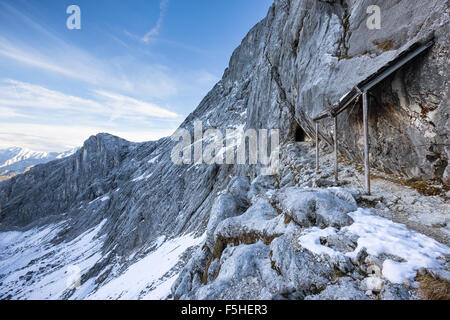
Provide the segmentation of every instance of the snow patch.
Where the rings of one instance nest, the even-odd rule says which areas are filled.
[[[325,229],[321,229],[316,227],[314,227],[304,232],[302,236],[300,236],[299,241],[300,245],[315,254],[319,255],[326,254],[331,256],[335,256],[340,253],[330,248],[325,246],[320,243],[320,238],[329,236],[336,233],[336,229],[331,227]]]
[[[142,300],[166,300],[169,295],[173,284],[176,280],[179,274],[175,274],[175,275],[162,282],[156,287],[146,295],[142,297]]]
[[[171,286],[177,276],[172,274],[168,278],[164,278],[167,274],[179,261],[181,255],[188,249],[194,246],[198,246],[203,242],[205,235],[199,238],[195,238],[191,233],[165,242],[159,248],[129,267],[124,273],[110,281],[93,293],[88,296],[87,299],[125,299],[164,299],[169,295]],[[158,238],[157,245],[163,239]]]
[[[148,161],[149,164],[152,164],[157,163],[155,162],[159,159],[160,155],[157,156]]]
[[[393,222],[387,219],[373,215],[366,209],[359,209],[358,211],[348,214],[355,220],[354,224],[345,228],[348,231],[359,236],[358,242],[358,246],[355,251],[349,255],[354,256],[364,247],[366,248],[368,253],[373,255],[387,254],[402,258],[405,262],[399,262],[388,259],[384,261],[383,268],[383,276],[393,283],[401,283],[406,280],[412,280],[420,268],[440,268],[443,262],[438,258],[450,254],[450,248],[438,242],[431,238],[417,232],[408,229],[405,225]]]
[[[142,174],[142,175],[132,180],[132,182],[136,182],[148,179],[154,174],[145,175],[147,174]]]
[[[44,228],[35,228],[25,232],[10,232],[0,233],[0,284],[0,298],[4,298],[10,295],[17,299],[61,299],[68,288],[68,280],[72,273],[68,272],[70,266],[76,267],[80,272],[80,276],[89,270],[95,263],[101,259],[101,247],[103,243],[103,237],[98,237],[99,232],[105,223],[106,219],[98,225],[82,234],[70,242],[65,242],[55,245],[50,242],[66,227],[66,222],[51,225]]]
[[[440,258],[450,254],[450,248],[438,242],[431,238],[407,228],[405,225],[393,222],[390,220],[371,214],[370,210],[359,208],[358,210],[349,214],[355,222],[352,225],[342,228],[342,232],[358,235],[357,248],[352,252],[344,254],[351,258],[355,258],[364,247],[370,255],[379,256],[383,254],[399,258],[399,262],[389,258],[384,261],[383,265],[382,274],[384,278],[395,284],[400,284],[406,281],[412,281],[416,275],[418,270],[422,268],[428,268],[437,269],[442,267],[443,262]],[[330,256],[336,256],[343,254],[321,244],[320,238],[329,236],[336,233],[336,229],[332,228],[320,229],[315,227],[307,230],[299,237],[299,244],[316,255],[326,254]]]

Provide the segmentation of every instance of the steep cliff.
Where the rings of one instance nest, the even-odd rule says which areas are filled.
[[[222,78],[181,126],[192,132],[195,119],[201,121],[204,129],[229,128],[280,129],[281,165],[277,176],[260,175],[260,165],[173,164],[170,154],[177,142],[169,138],[138,144],[105,134],[90,137],[75,155],[33,168],[28,172],[0,184],[0,241],[4,262],[0,264],[1,298],[36,297],[36,287],[49,285],[54,278],[65,280],[63,270],[68,265],[81,265],[81,288],[53,287],[39,297],[90,298],[166,298],[172,285],[172,297],[179,298],[333,298],[339,297],[362,298],[416,297],[416,289],[403,286],[403,281],[412,281],[419,268],[449,269],[438,257],[450,254],[448,247],[389,221],[357,208],[362,197],[359,185],[337,188],[327,181],[331,173],[326,167],[320,176],[314,176],[311,146],[305,143],[292,147],[299,125],[308,136],[314,136],[312,118],[413,43],[434,38],[435,44],[428,52],[380,84],[373,92],[369,118],[372,165],[382,171],[403,177],[438,180],[448,183],[450,149],[448,145],[448,82],[449,6],[447,1],[376,1],[382,11],[381,30],[368,30],[366,8],[375,1],[323,1],[276,0],[265,19],[253,28],[234,52]],[[340,153],[357,165],[362,155],[362,119],[359,105],[343,113],[339,125]],[[374,234],[391,232],[411,242],[395,251],[368,246]],[[324,121],[320,127],[321,139],[332,142],[332,126]],[[433,223],[444,224],[440,233],[448,235],[448,216],[442,213]],[[446,208],[446,201],[439,198],[432,204],[437,208]],[[378,229],[367,231],[364,220],[374,222]],[[347,166],[347,176],[357,175],[354,167]],[[379,277],[373,281],[369,271],[375,268]],[[385,203],[387,209],[397,200],[388,198]],[[28,258],[17,259],[19,252],[26,252]],[[129,280],[129,286],[124,288],[122,276]],[[410,260],[411,251],[416,259]]]
[[[369,30],[365,23],[369,16],[366,11],[373,1],[359,1],[276,1],[267,18],[253,29],[233,55],[223,81],[225,87],[231,87],[237,81],[250,78],[251,91],[248,104],[248,127],[280,127],[288,131],[293,121],[288,121],[286,114],[294,114],[306,132],[313,136],[311,118],[330,105],[336,102],[359,82],[380,68],[389,60],[414,42],[427,40],[435,36],[435,44],[430,52],[407,65],[404,69],[387,79],[375,89],[369,115],[371,156],[373,165],[388,172],[412,178],[441,179],[448,184],[448,112],[448,40],[448,1],[376,1],[381,9],[381,29]],[[361,105],[357,106],[340,116],[339,131],[340,152],[355,161],[361,161],[362,149],[362,126]],[[330,121],[321,124],[320,131],[328,141],[332,141],[332,126]]]

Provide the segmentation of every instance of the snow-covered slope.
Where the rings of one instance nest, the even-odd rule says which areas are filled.
[[[88,230],[69,242],[54,243],[55,238],[66,228],[70,227],[69,220],[39,228],[33,228],[25,232],[12,231],[0,233],[0,299],[62,299],[66,298],[77,299],[165,299],[170,293],[170,289],[178,273],[168,273],[179,261],[181,255],[188,249],[201,243],[202,238],[196,239],[189,234],[166,242],[163,236],[154,245],[154,250],[124,271],[117,269],[119,265],[113,263],[107,266],[115,278],[102,287],[97,286],[93,278],[81,283],[81,276],[95,266],[102,258],[102,252],[101,248],[105,238],[98,233],[107,221],[103,220],[100,224]],[[80,284],[75,291],[71,290]]]
[[[56,244],[51,241],[67,226],[67,221],[38,228],[33,228],[25,232],[15,231],[0,233],[0,276],[2,298],[27,299],[60,299],[64,297],[65,291],[69,289],[70,283],[71,265],[81,274],[91,269],[101,257],[102,238],[97,236],[105,221],[85,232],[71,241]]]

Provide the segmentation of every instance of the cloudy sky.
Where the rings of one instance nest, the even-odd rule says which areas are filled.
[[[273,0],[69,0],[0,0],[0,148],[15,146],[24,147],[39,151],[63,151],[79,145],[91,135],[101,132],[108,132],[132,141],[147,141],[170,135],[220,78],[227,65],[232,52],[252,26],[265,16]],[[77,4],[81,10],[81,30],[69,30],[66,26],[67,6]]]

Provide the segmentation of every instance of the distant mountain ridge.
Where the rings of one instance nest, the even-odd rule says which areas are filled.
[[[62,152],[46,152],[34,151],[26,148],[16,147],[10,147],[12,148],[0,149],[0,181],[5,180],[17,174],[23,173],[29,168],[38,164],[46,163],[58,159],[62,159],[75,153],[79,149],[76,148]]]

